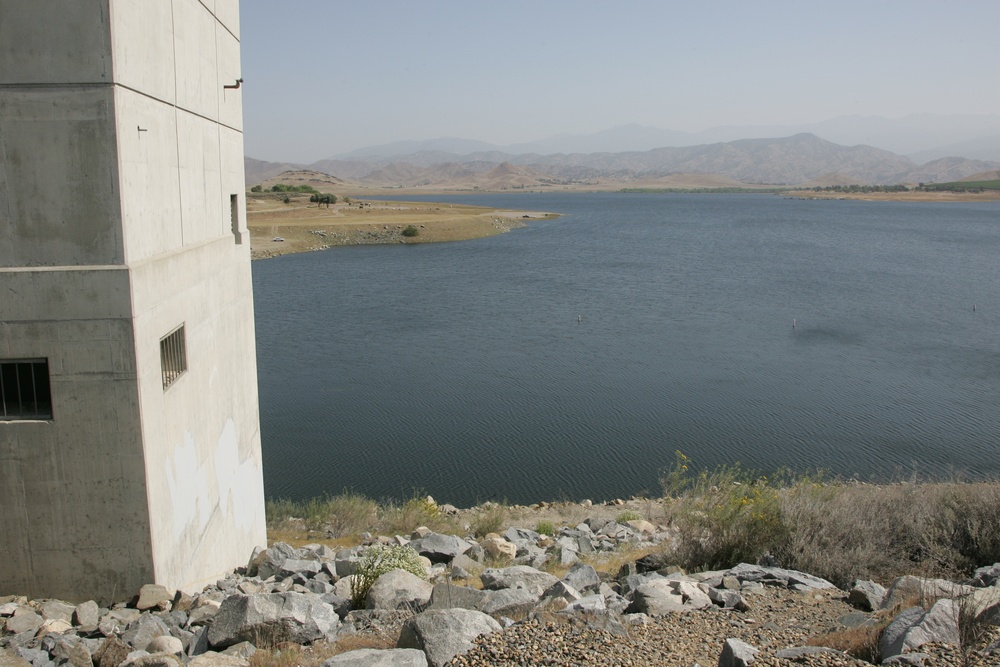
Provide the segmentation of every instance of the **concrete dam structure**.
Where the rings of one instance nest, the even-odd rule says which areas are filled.
[[[144,582],[192,591],[247,560],[255,546],[266,544],[249,243],[245,216],[239,15],[238,0],[0,0],[0,564],[0,593],[104,602],[132,597]]]

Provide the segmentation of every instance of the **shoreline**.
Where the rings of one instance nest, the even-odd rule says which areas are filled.
[[[290,194],[286,205],[283,194],[248,194],[247,217],[251,243],[251,257],[255,260],[296,253],[317,251],[339,246],[429,243],[469,240],[497,235],[525,226],[529,221],[553,219],[560,215],[542,211],[519,211],[448,203],[391,201],[345,197],[339,202],[328,207],[308,202],[308,195]]]

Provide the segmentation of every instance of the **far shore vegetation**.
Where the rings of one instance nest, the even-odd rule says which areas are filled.
[[[624,521],[641,518],[671,530],[675,538],[639,554],[632,552],[593,565],[607,571],[621,564],[617,561],[644,556],[691,571],[718,569],[771,557],[785,567],[821,576],[843,587],[860,578],[886,582],[905,574],[960,579],[969,576],[976,567],[1000,562],[1000,481],[917,481],[877,484],[827,478],[822,475],[763,474],[735,465],[697,471],[689,458],[678,451],[675,465],[661,474],[662,496],[594,504],[563,502],[523,506],[491,502],[460,510],[440,505],[428,497],[416,494],[408,500],[378,502],[354,493],[295,501],[276,499],[267,502],[269,540],[297,543],[321,542],[336,546],[358,545],[365,534],[408,535],[420,525],[439,532],[480,537],[516,526],[551,535],[593,516]]]

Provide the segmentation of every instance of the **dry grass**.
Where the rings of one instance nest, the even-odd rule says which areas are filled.
[[[346,203],[342,201],[330,207],[309,203],[309,194],[283,193],[279,196],[269,193],[247,194],[247,219],[253,258],[309,251],[332,246],[368,242],[365,238],[370,233],[381,234],[390,230],[401,233],[409,224],[418,228],[418,236],[400,239],[396,242],[419,243],[465,240],[497,235],[503,230],[493,223],[495,218],[502,218],[520,224],[525,214],[532,218],[547,218],[555,215],[536,212],[514,212],[464,205],[420,202],[370,201]],[[287,194],[290,203],[284,205],[282,198]],[[284,241],[273,241],[278,236]]]
[[[338,639],[334,642],[319,642],[306,646],[291,643],[269,648],[259,648],[249,659],[249,667],[319,667],[328,659],[339,654],[358,649],[387,649],[395,647],[395,640],[388,637],[370,634],[359,634]]]
[[[666,507],[667,519],[679,538],[662,549],[666,558],[687,569],[708,569],[730,566],[740,561],[753,562],[770,553],[785,567],[798,569],[827,579],[842,588],[859,578],[886,582],[905,574],[956,579],[969,575],[975,567],[1000,561],[1000,482],[940,482],[869,485],[809,478],[769,478],[733,465],[691,474],[688,458],[680,453],[677,464],[663,475],[664,489],[675,499]]]

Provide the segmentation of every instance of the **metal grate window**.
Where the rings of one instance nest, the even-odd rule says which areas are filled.
[[[6,421],[23,420],[52,420],[52,408],[48,364],[47,359],[19,360],[0,361],[0,420]]]
[[[160,345],[162,380],[164,391],[186,371],[186,354],[184,330],[184,325],[181,326],[160,340]]]

